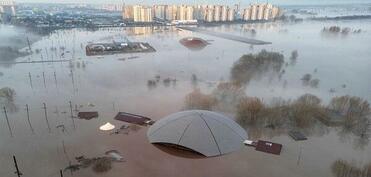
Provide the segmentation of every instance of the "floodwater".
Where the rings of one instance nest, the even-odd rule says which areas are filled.
[[[37,61],[67,59],[71,62],[17,64],[1,67],[0,88],[7,87],[14,88],[16,95],[8,115],[14,136],[11,137],[2,111],[0,117],[0,177],[15,176],[12,155],[17,156],[19,168],[25,176],[50,177],[59,177],[59,170],[75,162],[74,157],[84,155],[88,157],[103,156],[106,151],[115,149],[122,153],[127,162],[114,164],[111,171],[99,175],[90,169],[83,169],[73,173],[65,172],[65,176],[79,176],[83,177],[104,176],[117,177],[122,176],[135,177],[212,176],[217,177],[234,176],[282,176],[293,177],[310,176],[327,177],[332,175],[330,167],[333,162],[341,158],[361,166],[371,163],[371,146],[367,143],[360,145],[352,135],[344,135],[334,128],[319,130],[303,142],[296,142],[286,135],[274,136],[262,133],[261,138],[283,144],[284,148],[280,156],[261,153],[247,147],[225,156],[210,158],[190,158],[174,155],[152,145],[147,141],[146,132],[148,128],[143,127],[126,135],[121,134],[113,135],[99,130],[99,126],[109,122],[119,127],[125,123],[113,119],[119,110],[147,116],[156,120],[183,109],[185,96],[193,90],[191,79],[193,73],[201,80],[199,87],[205,92],[210,93],[220,80],[229,81],[232,64],[245,54],[256,53],[263,49],[284,53],[286,62],[285,73],[281,79],[270,74],[260,76],[249,82],[246,88],[246,95],[261,97],[266,101],[279,96],[288,99],[294,99],[305,93],[311,93],[321,98],[326,103],[334,96],[347,94],[362,97],[371,102],[371,84],[369,80],[371,73],[371,44],[371,20],[357,21],[321,22],[307,21],[296,24],[269,23],[263,24],[227,25],[216,27],[208,27],[207,30],[236,35],[272,42],[272,45],[254,46],[213,36],[170,28],[117,28],[89,31],[76,29],[58,31],[41,39],[32,45],[32,50],[41,49],[41,52],[17,59],[17,61]],[[129,41],[147,42],[157,49],[157,53],[139,54],[130,54],[86,57],[84,46],[90,42],[100,42],[124,40],[126,36]],[[179,40],[187,36],[199,37],[212,43],[199,51],[192,51],[180,44]],[[361,34],[337,35],[323,35],[320,30],[333,25],[363,30]],[[81,111],[99,111],[99,118],[90,120],[71,119],[69,101]],[[321,81],[317,89],[303,85],[301,78],[308,73]],[[158,74],[163,79],[168,78],[177,79],[176,83],[165,84],[161,81],[156,87],[148,87],[147,81],[155,78]],[[35,132],[33,134],[27,122],[25,104],[29,105],[31,123]],[[291,62],[289,58],[292,50],[298,50],[299,56],[296,62]],[[42,103],[46,103],[48,120],[51,128],[49,133]],[[57,125],[65,125],[65,131],[60,130]],[[257,33],[252,35],[249,29],[255,29]],[[337,91],[330,94],[330,88]]]

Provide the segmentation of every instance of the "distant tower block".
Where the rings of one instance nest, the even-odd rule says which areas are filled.
[[[0,0],[0,12],[3,13],[8,13],[8,15],[15,16],[16,14],[16,6],[15,1],[11,0]]]

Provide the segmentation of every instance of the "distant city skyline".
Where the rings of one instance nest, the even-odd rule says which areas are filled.
[[[104,1],[100,0],[53,0],[53,3],[89,3],[100,4],[119,3],[123,2],[127,4],[149,4],[147,5],[156,4],[234,4],[238,3],[245,4],[249,4],[255,2],[267,2],[279,5],[312,5],[319,4],[317,5],[334,4],[348,4],[371,3],[371,0],[249,0],[245,1],[239,0],[186,0],[123,0],[108,0]],[[16,0],[16,2],[25,3],[51,3],[50,0]]]

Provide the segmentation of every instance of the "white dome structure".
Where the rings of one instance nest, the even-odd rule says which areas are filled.
[[[231,119],[218,113],[201,110],[192,110],[176,113],[168,116],[158,121],[150,127],[147,133],[148,138],[151,143],[168,144],[179,146],[195,151],[207,157],[217,156],[229,153],[237,150],[243,146],[243,141],[248,138],[246,131]]]
[[[100,127],[99,129],[103,131],[109,131],[114,129],[115,127],[115,126],[108,122],[107,123],[101,126]]]

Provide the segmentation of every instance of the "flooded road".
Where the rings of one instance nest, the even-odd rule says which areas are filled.
[[[82,169],[73,173],[65,172],[65,176],[79,176],[83,177],[102,176],[112,177],[127,176],[131,177],[144,176],[216,176],[286,176],[290,177],[311,176],[327,177],[332,175],[331,164],[338,159],[343,159],[361,166],[371,163],[371,145],[357,141],[357,137],[342,134],[335,128],[315,131],[306,142],[295,142],[288,135],[259,132],[261,138],[284,144],[281,156],[265,154],[248,147],[228,155],[213,158],[199,159],[186,158],[172,155],[150,144],[146,136],[147,127],[143,127],[126,135],[113,135],[99,130],[99,126],[109,122],[119,127],[125,123],[113,119],[119,110],[149,117],[155,120],[184,109],[184,97],[194,89],[191,80],[193,73],[200,81],[199,86],[205,93],[211,93],[219,81],[229,81],[232,64],[245,54],[256,53],[263,49],[280,52],[285,56],[284,73],[280,79],[268,72],[252,79],[248,84],[245,91],[247,95],[260,97],[267,101],[277,97],[288,99],[294,99],[303,94],[310,93],[319,97],[326,103],[334,96],[350,95],[359,96],[371,102],[370,61],[371,20],[358,21],[330,22],[317,22],[307,21],[296,24],[267,23],[263,24],[225,25],[218,27],[208,27],[207,30],[242,36],[272,42],[270,45],[253,46],[208,35],[179,30],[175,28],[116,28],[94,31],[78,30],[61,30],[44,37],[31,46],[33,50],[40,49],[29,56],[19,58],[15,61],[70,60],[72,62],[32,63],[0,66],[0,88],[7,87],[14,89],[16,94],[11,105],[5,105],[14,137],[10,137],[4,114],[0,113],[0,177],[14,176],[14,168],[11,155],[16,155],[19,166],[24,176],[51,177],[59,177],[59,169],[63,169],[71,163],[76,163],[75,157],[83,155],[90,157],[103,156],[107,150],[117,150],[122,153],[126,162],[113,164],[112,170],[102,174],[96,173],[89,169]],[[85,55],[85,46],[90,42],[102,42],[124,40],[126,36],[129,41],[147,42],[156,49],[157,53],[98,56],[90,57]],[[202,51],[192,51],[180,44],[179,40],[189,36],[201,38],[211,42]],[[320,30],[333,25],[363,30],[361,34],[337,35],[324,35]],[[74,115],[76,108],[81,111],[99,111],[99,119],[88,120],[70,119],[70,102],[71,100]],[[307,73],[320,80],[317,88],[305,86],[301,79]],[[149,87],[146,82],[154,78],[159,75],[162,80],[154,87]],[[27,122],[26,104],[28,104],[31,123],[35,133],[33,134]],[[299,51],[297,61],[290,61],[290,55],[293,50]],[[51,128],[51,134],[48,129],[43,104],[46,103],[47,118]],[[176,82],[169,84],[162,82],[166,78],[176,79]],[[251,29],[256,29],[256,34],[251,34]],[[234,114],[227,111],[228,116]]]

